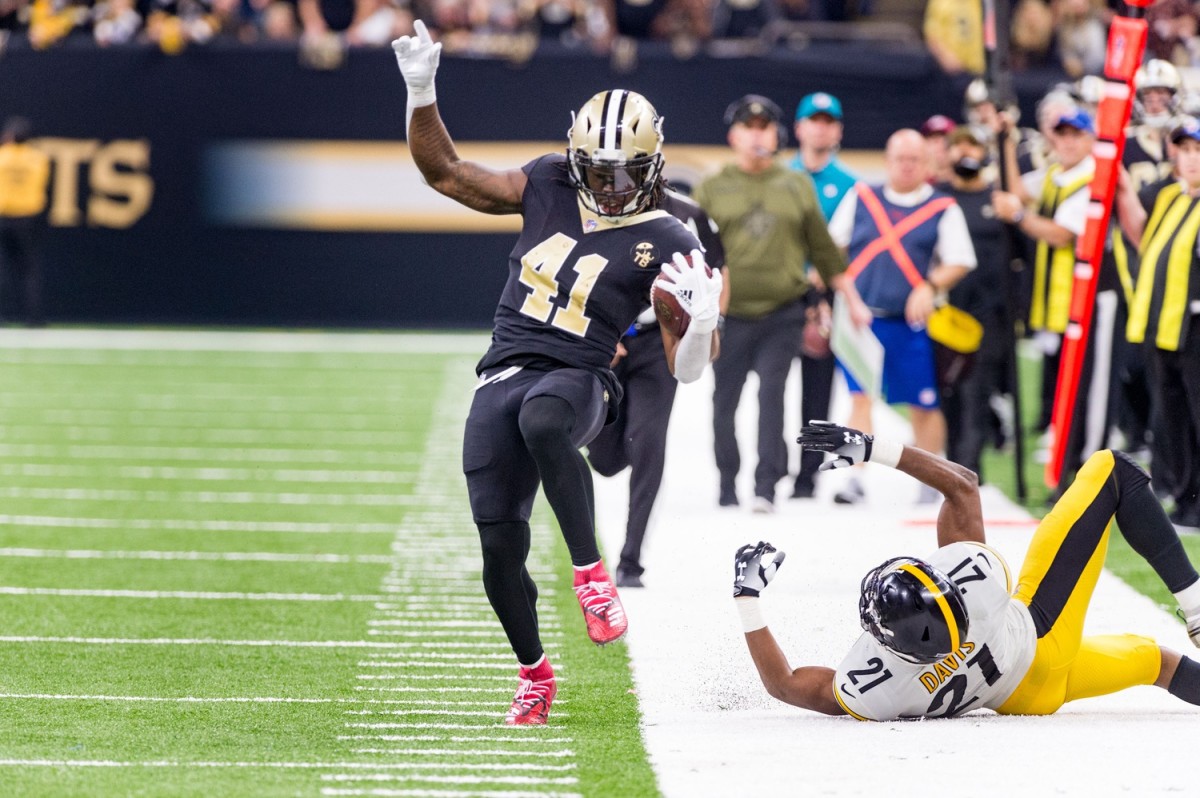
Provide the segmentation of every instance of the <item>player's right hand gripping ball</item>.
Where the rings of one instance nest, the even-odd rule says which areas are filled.
[[[695,321],[700,332],[710,332],[715,329],[719,311],[719,299],[724,279],[719,271],[715,272],[706,264],[702,252],[694,249],[688,256],[675,252],[671,262],[664,264],[651,289],[651,299],[659,324],[676,336],[681,338]]]
[[[735,553],[735,576],[733,590],[734,597],[757,597],[772,579],[786,557],[785,552],[778,550],[767,542],[761,541],[756,544],[746,544]],[[769,555],[774,555],[765,564],[764,559]]]

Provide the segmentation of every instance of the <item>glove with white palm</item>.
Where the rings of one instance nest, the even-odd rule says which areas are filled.
[[[440,59],[442,43],[434,43],[423,21],[417,19],[414,23],[415,36],[401,36],[391,43],[408,91],[408,99],[407,104],[410,114],[412,109],[432,105],[436,100],[434,80]]]
[[[671,282],[663,281],[657,284],[659,288],[673,295],[691,319],[687,330],[703,334],[711,333],[717,326],[720,311],[719,302],[723,286],[723,278],[720,270],[713,270],[708,267],[700,250],[694,248],[686,258],[680,251],[673,254],[671,262],[663,263],[662,270],[669,278]]]
[[[760,593],[769,583],[784,560],[786,555],[767,542],[761,541],[756,544],[745,544],[735,553],[735,576],[733,588],[733,597],[758,597]],[[764,559],[774,554],[764,564]]]

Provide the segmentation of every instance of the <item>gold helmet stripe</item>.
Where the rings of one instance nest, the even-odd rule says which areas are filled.
[[[933,597],[943,613],[950,635],[951,652],[957,651],[960,646],[958,625],[951,608],[945,598],[943,593],[937,586],[923,571],[911,564],[903,564],[899,566],[899,570],[912,574],[923,584]]]

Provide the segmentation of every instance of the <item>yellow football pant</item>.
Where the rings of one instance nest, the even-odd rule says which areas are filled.
[[[1038,635],[1035,656],[1027,674],[1007,701],[997,711],[1003,714],[1052,714],[1068,701],[1115,692],[1132,686],[1153,684],[1161,671],[1161,652],[1154,640],[1134,635],[1082,636],[1085,615],[1106,556],[1112,517],[1115,513],[1118,494],[1113,472],[1115,464],[1112,452],[1105,450],[1091,456],[1067,491],[1039,525],[1021,569],[1014,597],[1029,607]]]

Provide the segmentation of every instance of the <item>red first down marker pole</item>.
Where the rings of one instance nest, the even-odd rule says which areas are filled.
[[[1095,166],[1084,232],[1076,241],[1076,262],[1069,319],[1063,340],[1051,425],[1053,442],[1045,473],[1045,483],[1052,488],[1057,487],[1061,479],[1079,387],[1079,381],[1090,332],[1097,281],[1106,243],[1118,174],[1125,145],[1125,130],[1130,119],[1134,93],[1133,78],[1141,63],[1147,36],[1147,24],[1140,14],[1154,0],[1125,0],[1134,16],[1116,16],[1111,24],[1105,63],[1106,88],[1097,110],[1097,136],[1093,149]]]

